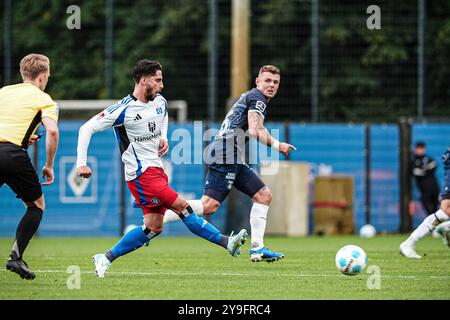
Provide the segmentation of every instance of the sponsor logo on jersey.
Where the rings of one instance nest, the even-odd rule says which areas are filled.
[[[152,197],[151,202],[151,203],[156,205],[160,203],[160,199],[156,197]]]
[[[153,122],[149,122],[148,125],[149,131],[153,133],[154,132],[156,128],[156,124],[155,121],[151,121]]]
[[[264,113],[266,106],[266,104],[262,101],[257,101],[256,106],[255,105],[256,109],[257,109],[263,113]]]
[[[141,142],[150,141],[161,136],[161,132],[158,132],[158,133],[151,135],[143,137],[136,137],[134,138],[134,142]]]
[[[235,173],[227,173],[226,178],[228,180],[234,180],[235,178]]]

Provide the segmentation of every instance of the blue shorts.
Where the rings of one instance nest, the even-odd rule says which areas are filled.
[[[207,178],[206,176],[205,186],[203,194],[208,196],[222,203],[225,199],[231,190],[232,186],[252,198],[257,192],[265,186],[264,182],[259,177],[247,164],[211,164],[208,168]]]
[[[444,185],[442,189],[441,194],[442,199],[450,199],[450,146],[449,146],[446,151],[443,155],[442,158],[444,166]]]

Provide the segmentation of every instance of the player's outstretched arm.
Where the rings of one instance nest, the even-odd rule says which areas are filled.
[[[92,174],[91,169],[87,165],[87,151],[89,147],[89,144],[91,140],[91,137],[94,132],[94,130],[90,124],[90,121],[87,121],[78,131],[78,135],[77,158],[77,174],[81,177],[85,178],[89,178]]]
[[[88,178],[92,175],[92,171],[87,165],[87,153],[90,141],[92,135],[95,131],[93,127],[93,123],[91,119],[82,126],[81,126],[79,130],[77,150],[77,174],[84,178]]]
[[[161,137],[159,145],[159,156],[162,157],[166,156],[167,155],[169,151],[169,147],[167,135],[168,129],[168,114],[166,113],[161,131]]]
[[[112,116],[108,113],[106,109],[98,115],[93,117],[88,121],[80,127],[79,131],[77,149],[77,174],[82,177],[88,178],[92,175],[92,171],[87,165],[87,157],[88,149],[92,135],[97,132],[103,131],[113,126],[113,124],[117,116]]]
[[[280,142],[276,139],[270,135],[269,131],[264,126],[264,118],[257,112],[248,112],[248,123],[249,131],[250,135],[256,138],[260,142],[275,149],[286,156],[288,155],[291,150],[298,150],[294,146],[284,142]]]
[[[278,150],[278,151],[286,156],[288,156],[289,152],[292,150],[297,150],[296,147],[290,144],[282,142],[279,142],[278,148],[273,147]]]
[[[42,170],[42,177],[47,180],[41,184],[43,185],[48,185],[54,183],[54,161],[57,148],[59,140],[59,131],[55,120],[49,117],[43,117],[41,121],[46,130],[46,162]]]
[[[264,118],[257,112],[248,112],[248,128],[249,134],[259,141],[259,142],[264,144],[268,146],[272,146],[273,144],[272,143],[274,139],[270,134],[266,128],[264,126]]]
[[[87,178],[92,175],[92,171],[87,165],[87,153],[91,137],[94,133],[103,131],[109,128],[114,127],[122,126],[125,113],[127,106],[119,104],[111,106],[92,118],[80,127],[78,136],[77,155],[77,163],[76,161],[78,175]]]

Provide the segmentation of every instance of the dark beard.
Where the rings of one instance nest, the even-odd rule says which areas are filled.
[[[153,101],[154,97],[155,98],[152,94],[153,90],[153,87],[148,87],[148,91],[147,89],[145,93],[145,98],[149,101]]]

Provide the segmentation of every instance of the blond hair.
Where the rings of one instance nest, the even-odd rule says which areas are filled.
[[[50,62],[49,58],[44,55],[40,54],[36,54],[32,53],[33,54],[29,54],[22,59],[20,63],[20,72],[24,81],[26,79],[33,80],[43,72],[49,71],[50,66]]]
[[[269,72],[273,74],[280,74],[280,69],[272,65],[266,65],[262,67],[261,68],[259,72],[259,76],[264,72]]]

